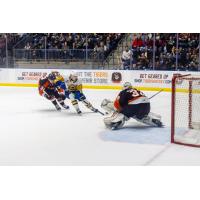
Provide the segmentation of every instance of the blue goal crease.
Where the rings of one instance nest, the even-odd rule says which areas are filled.
[[[160,129],[161,128],[143,127],[144,128],[133,127],[131,128],[127,127],[127,128],[120,129],[115,131],[110,130],[106,130],[102,132],[99,133],[100,138],[105,141],[128,142],[127,143],[147,144],[158,144],[163,145],[170,142],[170,128],[168,127]]]

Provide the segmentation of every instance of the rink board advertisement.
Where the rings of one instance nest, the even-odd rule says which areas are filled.
[[[147,90],[152,91],[163,89],[166,91],[171,91],[171,82],[173,74],[177,74],[177,72],[163,71],[133,71],[111,70],[62,70],[54,69],[56,70],[50,69],[0,69],[0,86],[18,86],[33,87],[37,87],[37,84],[40,78],[41,77],[46,75],[52,71],[59,71],[62,75],[67,76],[72,72],[77,74],[79,78],[82,82],[84,88],[91,89],[121,89],[122,84],[127,81],[131,82],[133,86],[143,90]],[[200,73],[195,72],[190,74],[200,75]],[[188,72],[181,72],[181,74],[188,74]]]

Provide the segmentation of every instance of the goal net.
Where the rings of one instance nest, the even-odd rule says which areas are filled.
[[[171,123],[171,142],[174,143],[192,146],[200,147],[200,77],[196,76],[186,75],[180,76],[182,75],[175,75],[172,80],[172,100]]]

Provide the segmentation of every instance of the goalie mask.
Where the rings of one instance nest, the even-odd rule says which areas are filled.
[[[129,82],[125,82],[123,85],[123,90],[127,89],[132,88],[132,84]]]

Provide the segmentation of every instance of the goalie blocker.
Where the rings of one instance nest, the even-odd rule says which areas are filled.
[[[140,91],[132,87],[131,83],[127,82],[123,85],[123,89],[119,94],[114,102],[110,101],[111,100],[104,99],[102,102],[101,107],[109,113],[112,113],[112,115],[108,117],[104,118],[104,122],[107,128],[116,129],[120,128],[124,125],[125,121],[130,120],[128,119],[133,118],[138,121],[148,125],[153,126],[162,127],[161,116],[150,112],[150,102],[148,98]]]

